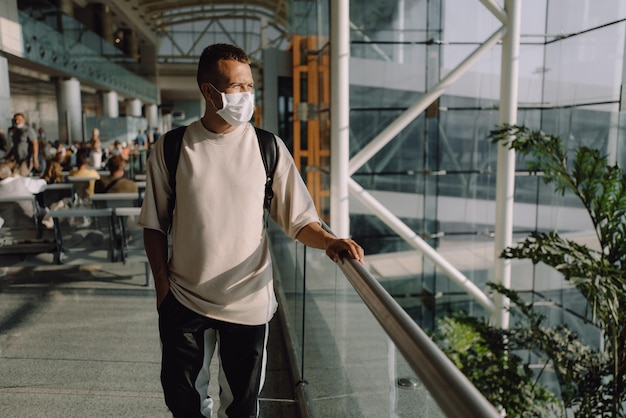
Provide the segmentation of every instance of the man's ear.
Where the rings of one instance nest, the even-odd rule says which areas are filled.
[[[215,110],[219,110],[223,108],[223,103],[221,95],[218,90],[209,83],[202,83],[202,92],[205,99],[211,102]]]

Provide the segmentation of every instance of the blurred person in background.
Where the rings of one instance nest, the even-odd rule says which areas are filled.
[[[63,167],[61,163],[64,156],[64,154],[60,152],[57,152],[54,157],[48,160],[44,171],[42,177],[46,182],[48,184],[60,183],[64,183]]]
[[[91,144],[91,148],[89,154],[89,166],[97,170],[101,169],[103,164],[103,151],[101,145],[101,141],[99,137],[100,132],[96,127],[92,131]]]
[[[97,181],[95,185],[95,193],[137,193],[138,189],[137,185],[134,181],[124,177],[125,174],[126,162],[121,156],[117,155],[110,158],[107,164],[110,174],[110,175]]]
[[[16,166],[12,163],[3,161],[0,165],[0,198],[13,198],[17,196],[34,195],[39,195],[46,190],[47,185],[45,180],[31,177],[22,176],[16,172]],[[16,202],[22,210],[23,214],[17,214],[13,211],[13,215],[19,217],[14,219],[3,219],[9,227],[10,226],[21,221],[20,218],[25,220],[25,222],[31,222],[35,214],[40,222],[46,218],[45,227],[52,227],[52,221],[49,217],[40,199],[36,199],[36,204],[34,208],[32,202],[16,201]]]
[[[88,178],[90,179],[83,182],[76,182],[75,185],[76,192],[81,199],[88,199],[95,192],[95,181],[101,178],[99,174],[96,170],[89,168],[89,161],[85,150],[77,150],[77,157],[76,155],[77,162],[76,167],[69,172],[68,177],[81,177]]]
[[[12,140],[13,144],[12,153],[12,157],[19,169],[20,174],[27,175],[33,170],[39,171],[39,162],[38,158],[39,148],[39,142],[35,131],[27,125],[25,116],[21,113],[16,113],[13,119]]]

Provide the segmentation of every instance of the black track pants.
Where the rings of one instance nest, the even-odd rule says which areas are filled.
[[[209,366],[217,342],[220,369],[218,379],[220,390],[220,403],[219,418],[250,418],[258,416],[258,396],[265,378],[266,348],[268,325],[251,326],[227,323],[202,316],[184,307],[169,293],[159,307],[159,327],[162,346],[162,360],[161,379],[166,403],[175,418],[204,418],[211,417],[213,400],[208,396]]]

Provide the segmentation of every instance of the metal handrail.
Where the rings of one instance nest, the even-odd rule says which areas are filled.
[[[500,418],[501,414],[486,399],[467,378],[413,320],[370,273],[359,262],[345,257],[337,265],[395,345],[442,410],[449,417],[466,418]],[[324,228],[333,233],[325,224]]]

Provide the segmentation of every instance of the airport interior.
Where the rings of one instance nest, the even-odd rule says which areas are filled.
[[[271,322],[267,373],[259,399],[260,417],[555,417],[626,416],[626,350],[624,295],[626,178],[622,168],[626,163],[626,2],[622,0],[204,0],[0,0],[0,131],[8,136],[18,112],[38,135],[40,164],[25,176],[38,177],[61,150],[69,155],[60,184],[50,184],[42,195],[0,197],[0,417],[168,417],[160,383],[160,347],[154,286],[138,221],[151,143],[170,130],[199,120],[206,110],[195,76],[202,49],[217,42],[236,45],[248,54],[254,78],[255,110],[252,123],[276,134],[287,145],[325,226],[339,237],[351,237],[365,249],[365,265],[347,259],[335,264],[322,252],[290,239],[273,222],[268,223],[278,310]],[[136,182],[138,193],[80,198],[86,180],[68,177],[78,149],[90,146],[95,130],[105,154],[127,153],[126,177]],[[528,134],[560,140],[561,147],[515,149],[502,142]],[[503,255],[518,244],[547,242],[556,233],[560,238],[537,257]],[[16,208],[48,206],[50,226],[34,217],[18,222]],[[540,160],[571,173],[583,193],[532,162]],[[211,379],[208,395],[219,409],[219,379]],[[597,150],[585,160],[574,161],[581,149]],[[495,337],[479,343],[476,328]],[[101,177],[110,174],[102,164],[95,168]],[[597,198],[591,204],[580,197],[586,193]],[[606,176],[584,178],[605,169]],[[610,209],[607,219],[593,216]]]

